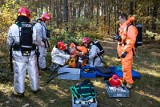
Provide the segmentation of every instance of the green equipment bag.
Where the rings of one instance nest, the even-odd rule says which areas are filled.
[[[85,80],[81,83],[74,86],[72,86],[70,87],[70,91],[71,91],[74,97],[74,98],[79,99],[88,100],[92,98],[96,98],[97,94],[96,95],[96,91],[94,87],[92,82],[88,79],[86,80]]]

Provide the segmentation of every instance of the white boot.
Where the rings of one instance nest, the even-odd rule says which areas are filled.
[[[132,84],[128,84],[127,82],[126,87],[129,89],[131,89],[133,85]]]

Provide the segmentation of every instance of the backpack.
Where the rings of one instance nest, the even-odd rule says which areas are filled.
[[[97,46],[99,48],[100,52],[99,51],[98,56],[102,56],[104,53],[105,52],[103,48],[98,40],[94,40],[96,41],[93,41],[93,44]]]
[[[138,34],[136,38],[135,46],[137,49],[138,46],[142,46],[142,24],[138,24],[135,26],[138,30]],[[128,27],[132,25],[133,24],[131,24],[127,26],[126,31],[128,31]]]
[[[37,22],[37,20],[32,20],[32,26],[34,26]]]
[[[100,52],[99,51],[98,56],[103,64],[106,66],[108,66],[105,61],[103,57],[104,52],[105,52],[102,46],[98,40],[94,40],[96,41],[93,41],[93,44],[97,46],[99,48]],[[93,65],[94,65],[95,59],[98,57],[95,57],[93,61]]]
[[[33,40],[32,36],[33,32],[33,28],[32,24],[31,24],[27,22],[22,22],[17,24],[19,28],[19,32],[20,42],[20,46],[21,52],[23,56],[29,56],[31,52],[33,44]]]
[[[92,82],[88,79],[86,80],[85,80],[78,84],[74,86],[71,86],[70,89],[71,93],[72,93],[74,98],[84,100],[88,100],[92,98],[96,98],[97,94],[96,90]]]

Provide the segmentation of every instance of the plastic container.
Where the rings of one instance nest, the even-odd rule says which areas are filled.
[[[94,67],[87,66],[83,66],[81,69],[81,77],[84,78],[96,78],[96,68]]]
[[[108,94],[109,97],[129,97],[129,93],[130,93],[128,89],[124,86],[116,87],[111,86],[108,82],[107,80],[106,85],[106,90]]]
[[[58,79],[73,80],[80,80],[80,69],[76,68],[60,68],[58,72],[59,76],[58,75]],[[63,75],[63,73],[64,73],[64,74]]]
[[[93,102],[89,102],[85,101],[87,102],[83,101],[76,101],[74,97],[73,98],[73,93],[72,96],[72,107],[97,107],[97,103],[98,104],[96,99],[94,97]]]

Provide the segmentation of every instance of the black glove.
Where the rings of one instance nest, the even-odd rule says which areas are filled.
[[[121,57],[121,58],[125,58],[127,54],[127,52],[122,52]]]
[[[118,52],[116,55],[119,60],[120,57],[118,56]]]
[[[50,38],[50,30],[46,29],[46,34],[47,38]]]
[[[83,56],[85,55],[79,57],[83,60],[86,59],[89,59],[89,56]]]
[[[121,41],[121,36],[117,35],[115,35],[113,39],[119,41]]]

